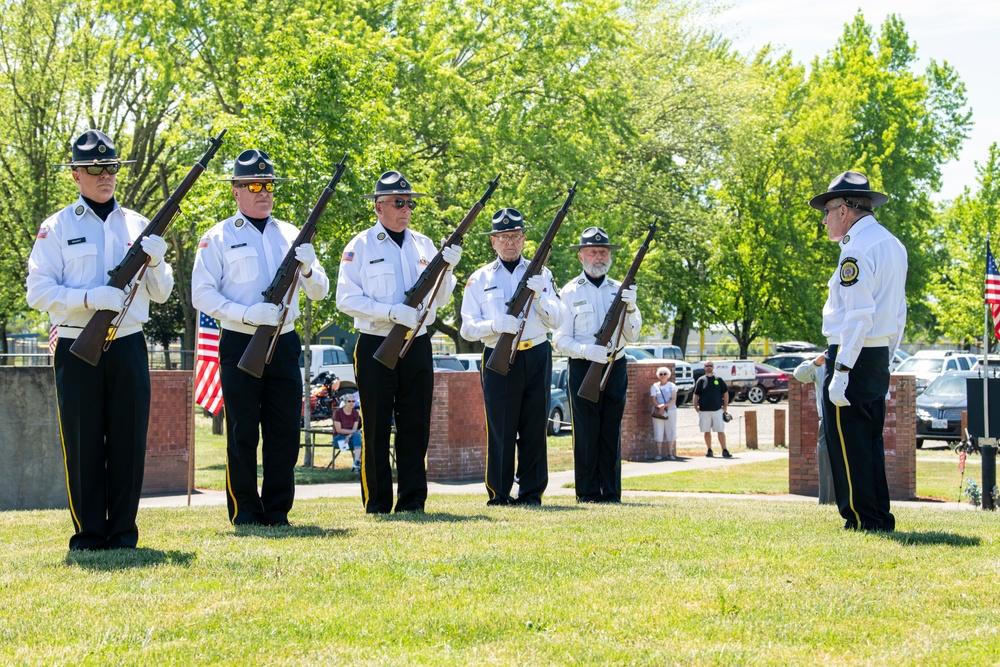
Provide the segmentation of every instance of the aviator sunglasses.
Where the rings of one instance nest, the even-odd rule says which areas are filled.
[[[412,210],[416,208],[417,204],[417,200],[408,200],[401,198],[397,198],[394,200],[384,200],[380,203],[386,204],[391,202],[394,208],[399,209],[406,207]]]
[[[275,182],[254,182],[236,185],[236,187],[245,188],[252,193],[258,193],[262,191],[262,189],[270,193],[274,191],[275,187]]]
[[[110,163],[112,164],[96,165],[91,165],[84,167],[88,174],[96,176],[101,174],[106,170],[109,174],[113,175],[117,173],[121,167],[121,163]]]

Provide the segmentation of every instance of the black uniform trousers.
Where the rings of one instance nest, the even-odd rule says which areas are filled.
[[[548,482],[546,438],[551,388],[551,344],[547,341],[528,349],[518,351],[506,377],[485,367],[493,349],[484,349],[481,377],[485,405],[487,436],[486,485],[490,504],[522,504],[539,505]],[[519,493],[516,500],[510,497],[515,473],[515,446],[518,460]]]
[[[624,411],[628,382],[625,356],[613,362],[607,383],[596,403],[578,397],[577,393],[592,362],[582,359],[570,359],[568,363],[568,382],[572,415],[572,426],[574,457],[575,487],[577,499],[582,502],[619,502],[621,497],[621,424]]]
[[[863,348],[849,375],[846,397],[852,405],[844,407],[833,406],[829,398],[829,383],[833,376],[838,345],[831,345],[827,353],[827,380],[824,387],[824,426],[838,509],[845,522],[845,528],[854,529],[893,531],[896,522],[890,511],[889,491],[886,477],[883,432],[885,413],[885,395],[888,391],[890,375],[887,347]]]
[[[262,378],[256,378],[237,367],[252,335],[223,329],[219,345],[220,375],[224,403],[227,438],[226,482],[229,517],[233,524],[258,524],[273,525],[286,523],[294,500],[294,469],[299,453],[299,427],[303,394],[302,375],[298,364],[301,348],[299,335],[294,331],[280,335],[270,364],[265,365]],[[259,495],[257,483],[257,443],[261,444],[263,479]]]
[[[151,392],[146,342],[142,333],[135,333],[114,341],[94,367],[69,352],[74,340],[63,338],[58,340],[54,358],[58,410],[70,509],[75,531],[69,542],[70,550],[136,547],[138,537],[136,519],[143,480]]]
[[[361,334],[355,347],[355,369],[362,414],[362,448],[361,469],[362,499],[367,513],[390,513],[393,500],[392,475],[389,449],[393,419],[396,426],[395,447],[398,487],[398,496],[394,511],[423,511],[427,495],[427,482],[425,462],[429,440],[434,378],[430,335],[417,336],[404,358],[398,359],[395,369],[388,368],[372,357],[385,338],[369,334]]]

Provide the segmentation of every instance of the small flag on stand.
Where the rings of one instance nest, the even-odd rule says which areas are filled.
[[[991,251],[989,242],[987,240],[986,256],[985,303],[989,305],[993,320],[995,337],[1000,341],[1000,273]]]
[[[52,324],[50,328],[48,342],[48,349],[50,354],[54,355],[58,340],[58,325]]]
[[[215,415],[223,408],[223,401],[220,376],[219,349],[220,330],[217,324],[213,318],[199,312],[199,320],[197,338],[196,377],[195,397],[196,403]]]

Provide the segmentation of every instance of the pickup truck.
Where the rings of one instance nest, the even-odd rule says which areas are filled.
[[[728,387],[731,401],[739,394],[744,393],[757,383],[755,362],[751,360],[714,360],[714,374],[725,382]]]

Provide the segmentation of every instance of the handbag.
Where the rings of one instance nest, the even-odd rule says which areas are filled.
[[[651,416],[656,419],[669,420],[669,416],[666,411],[666,408],[662,413],[655,403],[652,407],[652,411]],[[661,398],[665,403],[667,399],[664,397],[663,392],[661,387],[657,386],[657,390],[660,394]]]

